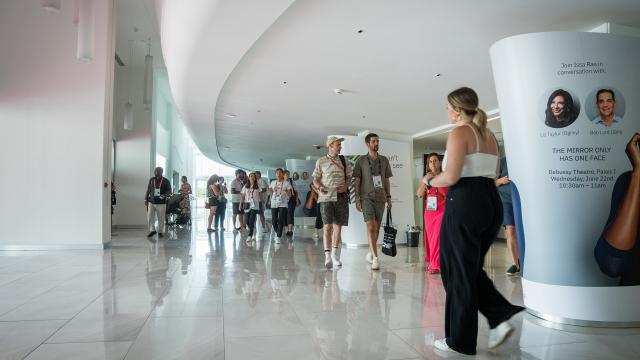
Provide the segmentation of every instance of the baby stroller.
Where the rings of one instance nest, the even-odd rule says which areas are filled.
[[[166,214],[167,220],[166,222],[168,226],[177,226],[181,228],[185,227],[189,229],[191,228],[191,217],[190,208],[188,204],[189,199],[184,199],[183,195],[179,194],[174,194],[169,197],[167,201]],[[184,201],[182,200],[186,200],[186,206]]]

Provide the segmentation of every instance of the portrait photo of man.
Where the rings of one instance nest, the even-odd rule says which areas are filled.
[[[618,123],[623,119],[615,113],[616,107],[616,103],[615,94],[613,90],[609,89],[601,89],[597,91],[596,98],[596,107],[599,114],[592,120],[597,124],[601,125],[605,127],[610,127],[614,124]]]

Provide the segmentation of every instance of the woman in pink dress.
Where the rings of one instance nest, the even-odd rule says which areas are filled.
[[[426,185],[427,175],[425,175],[421,182],[416,196],[425,198],[424,223],[425,262],[429,262],[428,271],[431,275],[440,273],[440,229],[445,207],[445,201],[448,188],[430,187]],[[441,171],[441,165],[440,156],[436,153],[432,153],[428,155],[428,173],[432,174],[431,177],[438,175]]]

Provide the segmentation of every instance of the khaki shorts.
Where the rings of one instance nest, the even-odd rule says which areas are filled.
[[[327,202],[323,202],[319,203],[321,216],[324,225],[332,224],[346,226],[348,225],[349,211],[348,197],[345,195],[339,195],[336,201]]]
[[[386,203],[386,201],[382,201],[371,199],[366,198],[362,198],[361,201],[362,206],[362,210],[364,217],[364,221],[367,222],[371,220],[376,220],[380,224],[382,221]]]

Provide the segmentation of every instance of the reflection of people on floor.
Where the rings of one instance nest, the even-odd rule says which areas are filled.
[[[253,248],[253,244],[245,244],[244,242],[240,242],[239,246],[246,247],[246,250],[241,258],[241,264],[240,271],[236,272],[236,277],[240,280],[241,292],[245,297],[250,307],[254,308],[257,304],[260,291],[264,283],[265,274],[263,267],[260,272],[257,266],[258,262],[256,253]]]
[[[347,322],[347,307],[341,296],[338,280],[339,269],[338,270],[317,272],[319,276],[321,272],[324,277],[319,279],[322,287],[321,300],[322,311],[318,316],[317,326],[312,330],[322,352],[326,358],[333,359],[347,358],[349,354],[349,350],[347,340],[348,333]],[[322,264],[322,259],[318,259],[317,263]]]
[[[224,265],[226,257],[225,249],[224,232],[217,232],[213,233],[208,233],[208,242],[210,251],[207,255],[207,263],[208,267],[207,272],[207,279],[209,284],[214,288],[218,288],[221,286],[224,276]]]
[[[383,310],[382,310],[378,288],[379,273],[372,270],[369,274],[369,286],[365,297],[360,303],[356,303],[359,299],[351,299],[348,305],[349,309],[353,302],[355,317],[351,324],[353,334],[351,352],[361,354],[363,359],[384,359],[388,358],[389,348],[387,345],[389,332],[383,318]]]
[[[441,278],[438,276],[434,276],[424,273],[424,287],[422,300],[423,302],[423,328],[434,327],[440,327],[444,325],[444,308],[446,295],[444,289]]]
[[[289,243],[282,246],[276,245],[273,255],[271,266],[270,280],[272,289],[272,299],[278,306],[278,310],[281,310],[285,299],[289,296],[298,280],[299,266],[294,262],[293,251],[292,240],[285,240]]]
[[[632,166],[632,171],[623,173],[617,180],[613,189],[610,214],[603,232],[597,243],[594,251],[596,260],[602,272],[611,277],[620,278],[620,285],[640,285],[640,240],[638,242],[640,214],[640,149],[638,148],[640,140],[640,133],[636,133],[627,145],[626,152]]]
[[[169,292],[171,288],[171,280],[167,275],[169,264],[164,245],[156,242],[149,243],[149,248],[146,272],[146,278],[149,291],[152,297],[152,302],[160,306],[163,303],[163,299]]]

